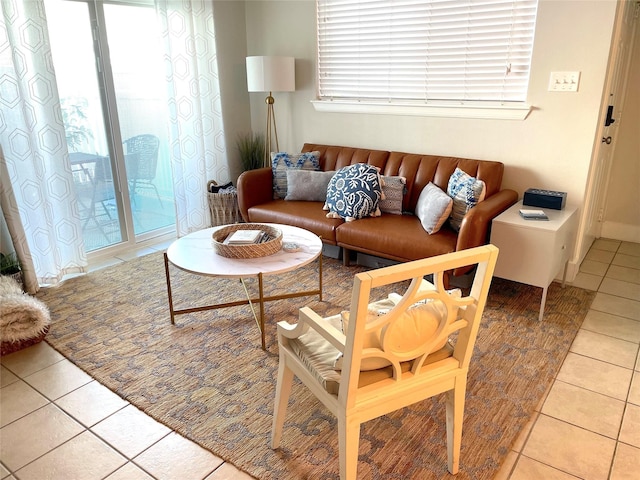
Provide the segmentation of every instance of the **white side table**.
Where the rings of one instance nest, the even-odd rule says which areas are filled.
[[[519,214],[519,209],[540,209],[536,207],[523,206],[520,201],[492,220],[491,243],[498,247],[500,251],[495,269],[494,276],[543,288],[539,317],[542,321],[548,287],[563,267],[564,271],[562,281],[563,287],[571,248],[574,242],[577,226],[576,207],[567,206],[564,210],[542,209],[549,216],[549,221],[525,220]]]

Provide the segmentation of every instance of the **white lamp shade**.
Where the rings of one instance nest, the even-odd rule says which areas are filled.
[[[295,57],[270,56],[251,56],[246,58],[248,92],[282,92],[295,91]]]

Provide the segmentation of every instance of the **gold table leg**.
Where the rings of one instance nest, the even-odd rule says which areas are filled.
[[[258,274],[259,290],[260,316],[259,320],[256,314],[254,306],[254,300],[252,300],[245,283],[243,278],[240,279],[244,289],[247,297],[247,301],[251,309],[254,319],[259,330],[261,334],[261,339],[262,349],[266,351],[265,336],[264,306],[263,283],[262,273]]]
[[[322,254],[319,255],[319,268],[318,289],[271,296],[265,298],[264,293],[263,273],[259,273],[258,278],[259,298],[251,298],[243,278],[240,279],[248,299],[231,302],[176,310],[173,305],[168,258],[166,252],[164,254],[164,260],[168,299],[171,320],[171,324],[175,324],[175,316],[182,314],[191,313],[234,306],[249,305],[257,325],[261,334],[261,345],[263,350],[266,350],[265,329],[265,312],[264,303],[269,301],[315,295],[319,295],[319,300],[323,301],[322,291],[323,285]],[[259,303],[260,307],[260,316],[257,317],[254,307],[254,303]]]
[[[172,298],[172,294],[170,280],[169,266],[168,257],[166,252],[164,252],[164,263],[166,279],[167,288],[168,296],[168,300],[170,312],[171,324],[175,324],[175,317]]]

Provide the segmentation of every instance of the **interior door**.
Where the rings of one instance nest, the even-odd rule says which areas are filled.
[[[636,1],[622,0],[618,2],[612,47],[601,110],[600,123],[597,131],[587,187],[587,195],[582,218],[584,223],[582,239],[579,248],[581,258],[583,258],[594,239],[599,238],[601,234],[603,216],[607,195],[607,188],[618,128],[622,119],[622,113],[621,109],[625,94],[632,49],[634,29],[634,18],[638,9]]]

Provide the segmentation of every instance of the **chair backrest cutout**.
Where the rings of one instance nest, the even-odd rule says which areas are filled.
[[[360,273],[355,276],[350,310],[342,315],[348,320],[345,333],[346,339],[343,361],[340,395],[346,395],[347,388],[352,391],[357,388],[360,372],[391,365],[393,369],[393,380],[398,381],[420,375],[428,361],[428,356],[444,348],[449,350],[447,354],[456,364],[457,368],[468,368],[490,284],[498,251],[492,244],[454,253]],[[467,296],[459,290],[447,290],[444,285],[444,272],[464,265],[477,265],[474,280]],[[391,294],[385,299],[378,300],[374,299],[377,287],[385,287],[394,283],[404,288],[404,294]],[[423,280],[427,274],[433,274],[433,283]],[[409,370],[405,362],[411,362]]]

